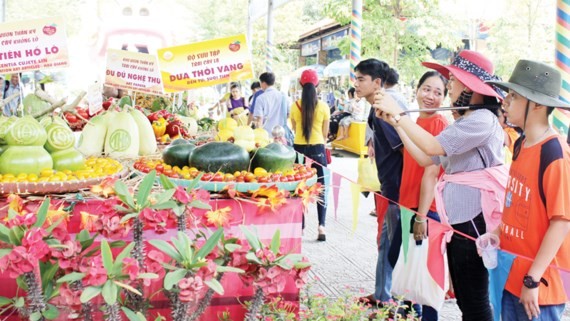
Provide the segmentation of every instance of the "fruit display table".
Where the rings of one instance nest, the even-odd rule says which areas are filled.
[[[303,205],[301,198],[289,198],[286,203],[274,212],[260,211],[256,204],[232,199],[211,199],[209,202],[213,209],[231,207],[231,217],[229,226],[224,229],[225,234],[245,239],[239,227],[241,225],[246,225],[258,234],[260,239],[265,243],[269,243],[274,233],[279,230],[281,234],[281,243],[286,253],[301,253],[301,245]],[[215,295],[209,307],[200,320],[218,320],[222,313],[229,312],[232,320],[243,320],[245,312],[244,302],[251,300],[254,290],[250,287],[245,287],[236,273],[225,273],[221,281],[225,291],[224,295]],[[102,199],[93,199],[89,200],[80,200],[72,202],[59,200],[52,200],[52,205],[70,207],[71,211],[66,223],[68,233],[74,234],[79,232],[82,228],[82,212],[96,215],[105,211],[113,210],[115,203],[111,201]],[[159,315],[166,316],[170,321],[170,311],[168,299],[159,291],[151,298],[151,307],[147,314],[147,320],[153,320]],[[0,295],[10,298],[15,297],[18,291],[15,280],[10,278],[6,275],[0,273]],[[298,306],[299,291],[296,287],[293,279],[288,279],[285,289],[281,294],[285,301],[291,302],[294,306]],[[156,239],[170,240],[177,232],[175,226],[167,226],[166,233],[158,234],[152,229],[143,231],[145,241]],[[40,206],[41,200],[28,200],[25,204],[25,209],[31,212],[36,210]],[[9,201],[3,197],[0,201],[0,215],[6,215]],[[4,320],[19,320],[11,311],[0,317]],[[203,214],[204,210],[193,209],[192,213],[197,216]],[[64,310],[56,320],[67,320]],[[147,293],[157,292],[160,288],[158,284],[155,289],[151,289]],[[189,229],[187,233],[192,234],[197,231]],[[132,239],[130,235],[123,240]],[[98,241],[103,237],[99,236]]]

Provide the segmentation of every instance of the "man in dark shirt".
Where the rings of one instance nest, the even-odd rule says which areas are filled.
[[[389,124],[374,115],[374,109],[371,109],[368,120],[368,124],[372,131],[367,133],[369,150],[368,156],[375,158],[379,179],[381,183],[381,192],[382,196],[393,202],[398,202],[403,162],[402,143],[395,129]],[[376,272],[375,293],[360,299],[376,305],[391,299],[390,293],[392,273],[392,267],[388,260],[388,252],[396,227],[399,217],[399,206],[391,202],[386,212],[382,228]],[[356,80],[354,85],[358,97],[365,98],[370,104],[374,103],[375,93],[383,87],[390,73],[390,68],[387,63],[374,59],[368,59],[360,62],[355,68]],[[403,108],[407,109],[403,98],[395,97],[397,101],[402,102]]]

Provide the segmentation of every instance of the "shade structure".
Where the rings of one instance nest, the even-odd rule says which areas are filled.
[[[331,63],[325,68],[323,72],[325,77],[332,77],[349,75],[350,73],[350,61],[347,59],[341,59],[335,61]]]
[[[325,77],[324,72],[324,68],[325,70],[326,66],[318,64],[312,64],[314,65],[303,66],[297,69],[292,73],[292,77],[299,78],[300,78],[302,73],[306,70],[308,69],[312,69],[316,70],[319,78],[323,78]]]

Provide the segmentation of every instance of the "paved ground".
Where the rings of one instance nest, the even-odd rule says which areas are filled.
[[[374,287],[374,276],[377,257],[376,240],[377,227],[376,218],[368,214],[373,208],[373,196],[366,198],[361,195],[358,217],[358,223],[355,233],[352,232],[352,198],[348,181],[342,180],[339,202],[340,204],[336,220],[333,211],[330,207],[327,214],[327,242],[316,242],[317,228],[316,207],[312,206],[309,213],[306,217],[306,226],[303,238],[303,251],[309,258],[313,265],[310,275],[314,282],[313,291],[327,296],[336,297],[348,291],[363,294],[370,294]],[[333,160],[330,169],[354,181],[357,179],[357,159],[355,155],[335,150],[333,154]],[[461,320],[461,314],[454,300],[449,300],[445,304],[440,316],[440,320],[447,321]],[[570,317],[566,316],[563,320],[569,321]],[[331,193],[329,200],[333,198]]]

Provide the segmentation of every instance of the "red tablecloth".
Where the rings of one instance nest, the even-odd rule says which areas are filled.
[[[226,234],[230,233],[245,240],[238,226],[243,224],[256,231],[264,243],[269,243],[276,230],[280,230],[283,250],[287,253],[301,253],[301,242],[302,230],[301,225],[303,208],[301,199],[294,198],[288,199],[287,203],[275,212],[265,211],[261,212],[255,204],[229,199],[210,200],[210,204],[214,209],[228,206],[232,208],[230,227],[225,229]],[[237,275],[233,273],[226,273],[221,281],[225,291],[224,295],[215,295],[210,306],[203,315],[202,320],[219,320],[218,315],[226,311],[230,313],[233,320],[242,320],[245,312],[242,304],[251,299],[253,292],[252,287],[245,287]],[[67,223],[69,233],[76,233],[80,232],[81,217],[80,212],[84,211],[93,214],[99,213],[110,205],[101,200],[90,200],[85,202],[77,202],[73,209],[70,219]],[[161,315],[170,318],[169,302],[161,293],[152,298],[152,307],[147,315],[147,320],[154,320],[155,316]],[[15,297],[17,290],[16,281],[0,273],[0,296]],[[281,295],[286,300],[298,306],[299,291],[296,287],[294,281],[290,279]],[[151,229],[144,231],[145,240],[158,239],[170,240],[177,233],[176,228],[170,227],[165,234],[157,234]],[[36,209],[40,202],[27,202],[26,207],[30,212]],[[0,204],[0,213],[7,210],[5,198]],[[7,320],[20,320],[12,316]],[[57,320],[67,320],[64,315]],[[62,204],[62,202],[52,201],[52,203]],[[125,240],[133,239],[129,236]],[[5,320],[5,315],[0,317]],[[194,234],[190,230],[188,234]]]

